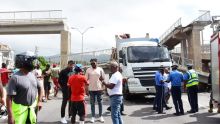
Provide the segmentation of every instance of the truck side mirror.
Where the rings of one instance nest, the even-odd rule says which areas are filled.
[[[119,52],[119,58],[123,58],[123,53],[121,49]]]

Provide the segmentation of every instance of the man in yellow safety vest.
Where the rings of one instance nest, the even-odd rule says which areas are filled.
[[[184,74],[184,82],[185,80],[187,90],[188,98],[190,104],[191,110],[187,111],[189,113],[194,113],[198,112],[198,86],[199,82],[198,80],[198,76],[197,72],[193,69],[193,65],[191,64],[187,64],[188,71]]]

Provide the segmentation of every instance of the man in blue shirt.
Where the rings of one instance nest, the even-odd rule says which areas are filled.
[[[164,91],[164,79],[163,77],[164,71],[163,67],[162,69],[161,69],[155,73],[155,77],[156,89],[156,96],[155,100],[156,98],[157,110],[158,114],[162,114],[164,113],[163,110],[163,106],[165,106]]]
[[[183,74],[177,70],[178,66],[179,65],[174,64],[172,67],[172,71],[169,76],[167,81],[169,81],[167,82],[171,81],[171,92],[173,100],[174,105],[175,107],[176,113],[174,113],[174,115],[179,116],[179,115],[183,115],[184,114],[183,105],[181,97],[182,92],[181,89],[182,84],[183,80]]]

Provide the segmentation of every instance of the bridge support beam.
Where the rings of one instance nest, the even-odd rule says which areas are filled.
[[[185,59],[189,57],[187,56],[188,54],[187,44],[187,40],[182,40],[181,45],[181,61],[182,59],[181,64],[183,66],[185,66],[187,63]]]
[[[60,60],[61,58],[60,63],[62,69],[67,66],[68,60],[69,60],[69,56],[71,52],[71,33],[68,31],[61,31],[61,46],[60,44],[61,48],[61,51],[60,56],[61,54]]]
[[[193,27],[191,33],[190,32],[187,39],[188,41],[188,55],[189,59],[192,59],[193,61],[193,62],[195,69],[200,70],[201,70],[201,50],[200,35],[200,31],[203,30],[203,26],[201,26],[193,25]]]

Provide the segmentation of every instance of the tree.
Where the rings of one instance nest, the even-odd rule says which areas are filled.
[[[47,64],[49,64],[49,63],[43,56],[39,56],[37,59],[40,63],[40,67],[43,71],[45,69]]]

